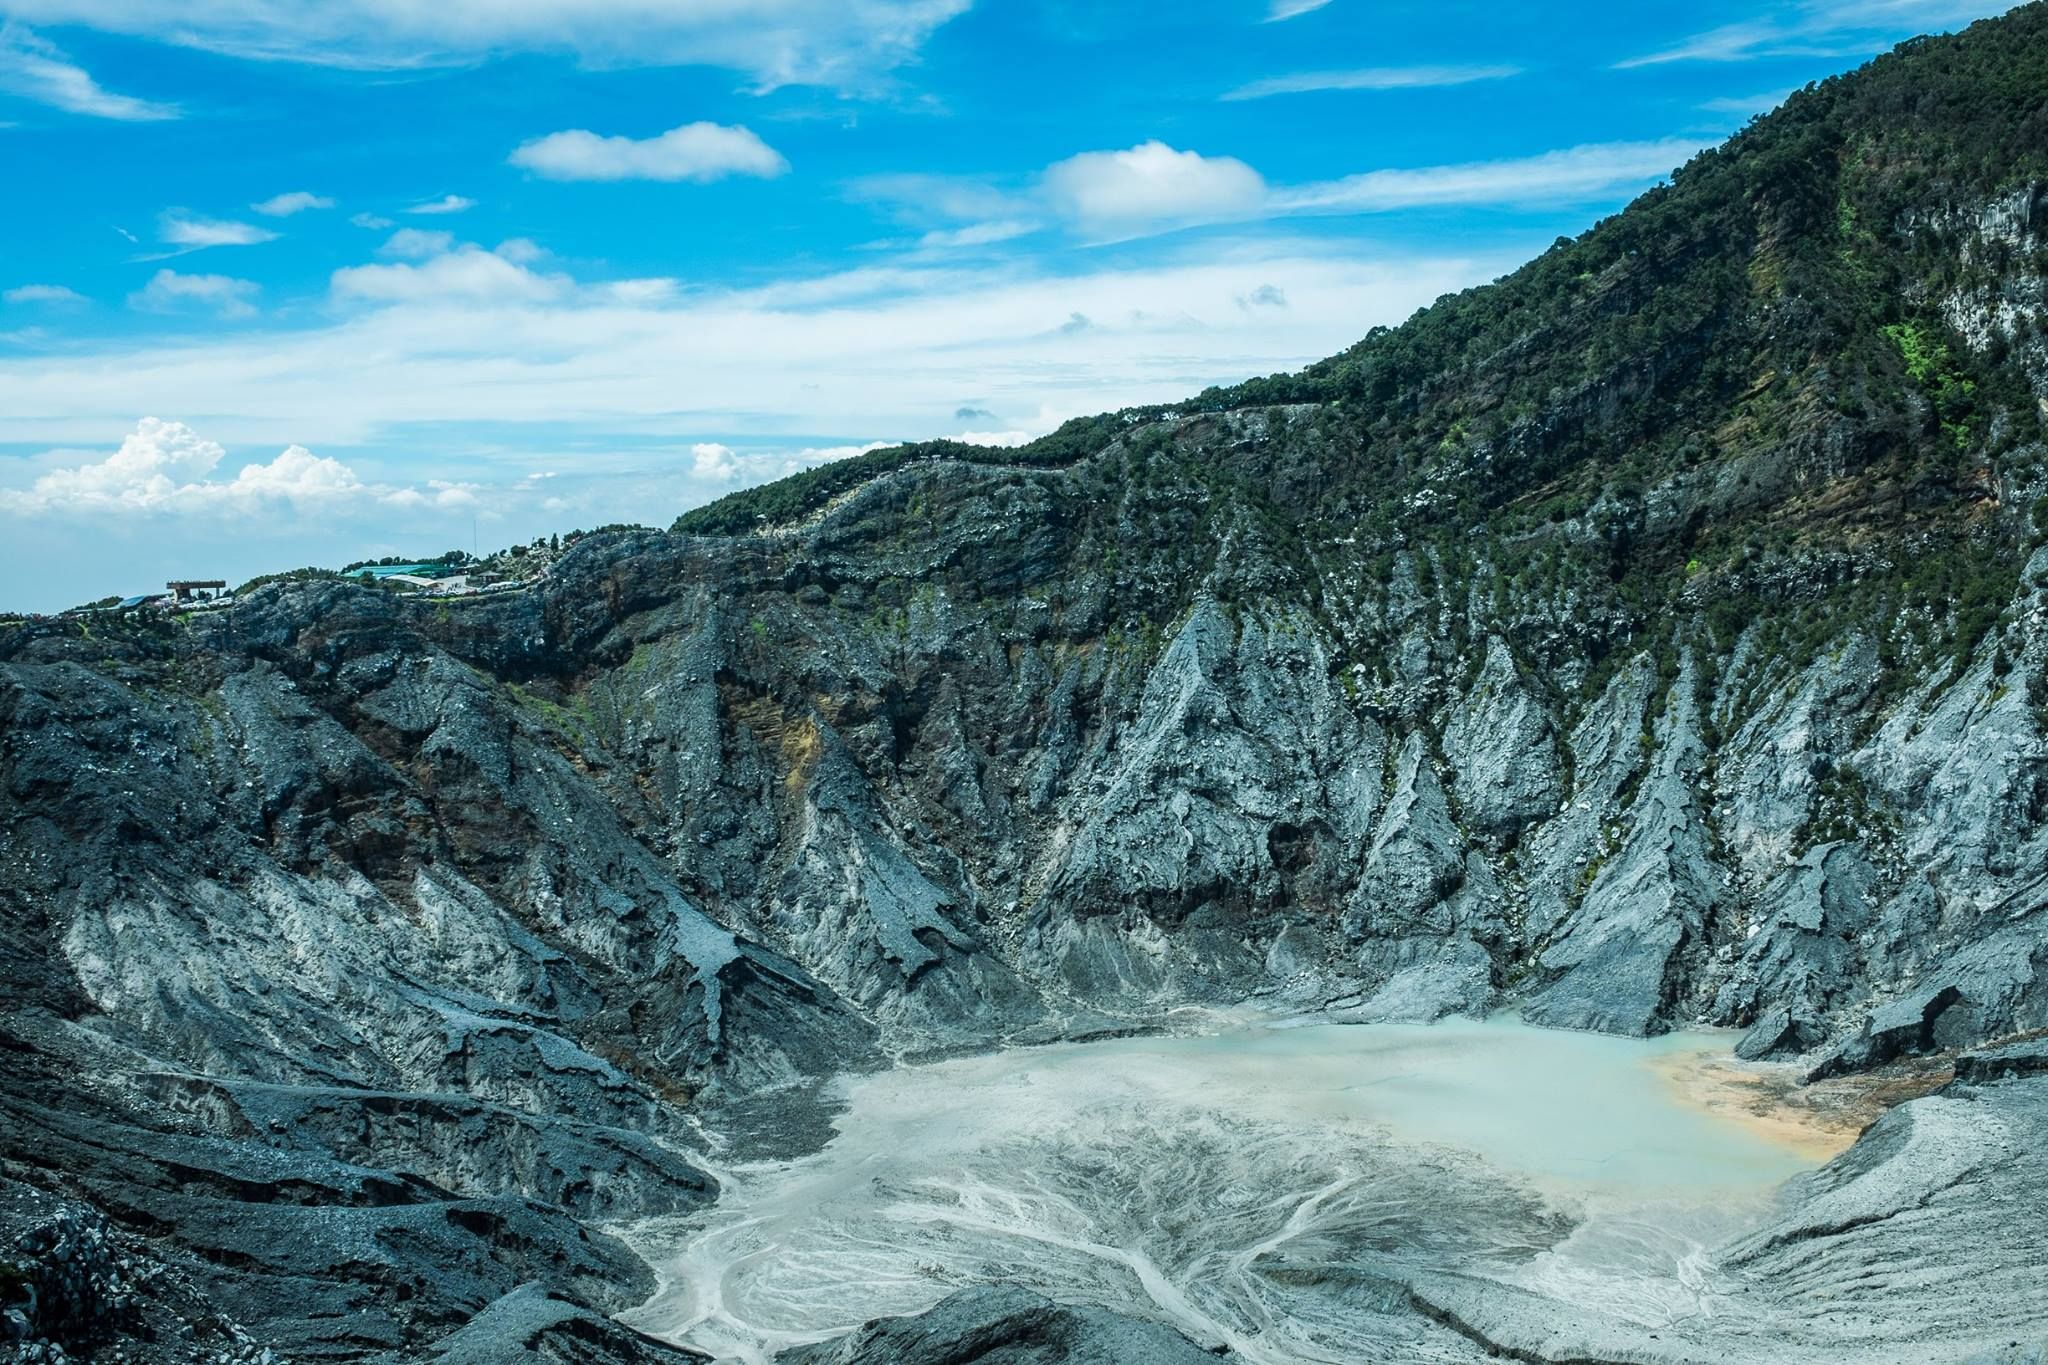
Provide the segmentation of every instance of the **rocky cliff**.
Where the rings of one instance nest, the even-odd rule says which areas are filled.
[[[1255,1002],[1355,1019],[1426,1019],[1514,1004],[1541,1024],[1639,1034],[1700,1022],[1745,1028],[1742,1050],[1827,1075],[2048,1028],[2048,442],[2048,9],[2035,5],[1808,90],[1623,213],[1497,284],[1454,297],[1308,371],[1080,423],[1017,453],[929,445],[882,452],[691,513],[675,530],[590,536],[526,592],[437,604],[334,581],[264,587],[221,614],[17,624],[0,641],[1,1170],[11,1226],[47,1228],[58,1201],[94,1205],[155,1269],[125,1296],[137,1353],[268,1346],[304,1359],[666,1359],[603,1317],[647,1293],[650,1273],[596,1224],[702,1205],[712,1188],[690,1159],[703,1113],[805,1079],[900,1057],[1149,1026],[1183,1004]]]

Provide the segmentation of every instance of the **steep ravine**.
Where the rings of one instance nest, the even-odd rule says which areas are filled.
[[[608,1318],[652,1291],[651,1272],[601,1226],[706,1206],[705,1128],[763,1102],[804,1115],[817,1078],[909,1058],[1156,1028],[1181,1006],[1249,1005],[1356,1021],[1427,1020],[1515,1005],[1535,1024],[1642,1036],[1702,1022],[1745,1029],[1741,1051],[1824,1076],[1969,1051],[1954,1087],[1896,1110],[1715,1267],[1754,1308],[1674,1346],[1589,1310],[1451,1275],[1398,1287],[1423,1313],[1520,1359],[1759,1359],[1786,1340],[1851,1359],[1923,1307],[1922,1352],[2048,1317],[2012,1275],[2038,1262],[2048,1084],[2028,1036],[2048,1028],[2048,443],[2047,10],[2031,6],[1813,90],[1579,240],[1304,373],[1088,422],[1001,459],[944,446],[885,453],[692,513],[678,530],[593,535],[523,592],[434,603],[330,579],[269,586],[211,615],[14,622],[0,638],[0,1209],[11,1232],[47,1226],[60,1203],[103,1213],[11,1254],[8,1284],[88,1263],[37,1310],[81,1351],[97,1329],[160,1361],[271,1348],[295,1360],[677,1359]],[[985,1343],[1109,1340],[1178,1358],[1157,1332],[997,1294],[813,1359],[945,1359],[947,1324]]]

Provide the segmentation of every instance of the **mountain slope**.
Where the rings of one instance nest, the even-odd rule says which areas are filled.
[[[579,1222],[693,1208],[712,1190],[689,1160],[698,1114],[882,1058],[1146,1026],[1183,1003],[1255,1001],[1364,1019],[1417,1019],[1514,1003],[1540,1023],[1641,1034],[1701,1020],[1747,1028],[1744,1049],[1831,1073],[2048,1026],[2047,554],[2048,8],[2037,4],[1811,89],[1588,235],[1303,372],[1075,424],[1018,453],[923,445],[857,458],[690,513],[671,531],[589,537],[527,592],[438,605],[339,582],[268,586],[217,616],[19,624],[0,643],[0,971],[6,982],[5,1190],[32,1210],[53,1190],[151,1235],[223,1312],[314,1358],[412,1358],[468,1321],[530,1321],[531,1283],[605,1310],[647,1292],[645,1267]]]

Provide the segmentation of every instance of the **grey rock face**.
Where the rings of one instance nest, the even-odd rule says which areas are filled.
[[[492,1302],[460,1328],[435,1344],[430,1360],[436,1365],[666,1365],[702,1359],[624,1328],[605,1315],[530,1282]]]
[[[1538,960],[1541,968],[1561,975],[1532,998],[1526,1014],[1535,1022],[1562,1027],[1642,1034],[1664,1027],[1679,989],[1676,971],[1681,948],[1705,935],[1725,899],[1724,872],[1714,860],[1699,788],[1705,749],[1698,735],[1697,668],[1688,660],[1669,696],[1654,732],[1655,756],[1635,798],[1621,818],[1626,829],[1611,857],[1586,869],[1590,879],[1580,904],[1557,924]]]
[[[1456,792],[1467,828],[1493,842],[1509,839],[1534,822],[1555,813],[1562,790],[1553,719],[1524,684],[1506,643],[1496,635],[1487,640],[1485,662],[1477,680],[1454,708],[1443,729],[1443,750],[1457,781]]]
[[[1101,1309],[1060,1305],[1022,1289],[989,1287],[958,1291],[921,1315],[870,1322],[840,1340],[786,1352],[779,1358],[791,1365],[976,1365],[977,1361],[1007,1365],[1203,1365],[1219,1359],[1170,1329],[1130,1319]]]

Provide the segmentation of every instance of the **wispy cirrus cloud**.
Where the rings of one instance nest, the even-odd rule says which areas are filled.
[[[509,157],[510,163],[548,179],[567,181],[688,181],[702,183],[734,176],[772,179],[789,171],[789,163],[749,128],[697,121],[645,139],[601,135],[582,129],[558,132],[523,143]]]
[[[1510,78],[1522,74],[1521,67],[1506,65],[1421,65],[1400,67],[1380,67],[1302,72],[1253,81],[1226,92],[1221,98],[1227,101],[1253,100],[1288,94],[1333,91],[1370,91],[1446,87]]]
[[[1687,61],[1738,62],[1777,57],[1837,57],[1863,55],[1905,36],[1944,29],[2001,14],[2015,7],[2009,0],[1806,0],[1785,14],[1726,25],[1699,33],[1671,47],[1621,61],[1615,66],[1625,69]]]
[[[0,91],[69,113],[104,119],[133,122],[172,120],[182,116],[176,105],[149,101],[104,90],[86,70],[70,61],[60,49],[17,23],[0,18]]]
[[[1748,117],[1768,112],[1783,103],[1795,92],[1796,86],[1747,96],[1715,98],[1701,103],[1700,108],[1708,112]]]
[[[1349,342],[1361,327],[1400,318],[1441,293],[1500,273],[1506,258],[1346,256],[1318,242],[1205,243],[1200,253],[1151,265],[1052,271],[1021,261],[963,270],[931,265],[846,271],[741,289],[678,290],[666,282],[584,280],[539,272],[467,245],[422,262],[367,263],[336,273],[334,317],[325,325],[119,344],[119,363],[76,349],[0,360],[0,442],[58,444],[103,423],[108,406],[213,413],[235,440],[312,433],[328,444],[360,442],[398,424],[425,422],[552,430],[567,419],[603,432],[697,430],[739,449],[730,432],[812,447],[814,433],[840,433],[851,441],[906,439],[957,429],[961,393],[977,395],[978,430],[1043,430],[1081,412],[1179,396],[1223,379],[1297,365]],[[1064,326],[1077,313],[1090,319],[1085,329]]]
[[[462,213],[475,206],[474,200],[458,194],[448,193],[436,199],[420,202],[406,208],[402,211],[411,215],[438,216]]]
[[[1295,18],[1321,9],[1330,4],[1332,0],[1270,0],[1264,22],[1279,22]]]
[[[166,211],[160,220],[160,237],[165,243],[187,250],[198,250],[212,247],[252,245],[274,240],[279,236],[276,232],[247,223],[192,216],[181,210]]]
[[[1380,170],[1275,191],[1271,209],[1284,214],[1370,213],[1455,204],[1567,203],[1654,183],[1707,144],[1701,139],[1675,138],[1650,141],[1590,144],[1525,157],[1407,169]]]
[[[507,53],[570,52],[588,61],[617,65],[703,64],[741,71],[761,88],[792,84],[860,87],[914,56],[934,30],[968,8],[970,0],[563,0],[484,3],[476,0],[48,0],[10,0],[8,11],[23,21],[73,24],[248,58],[369,69],[400,69],[464,64]]]

